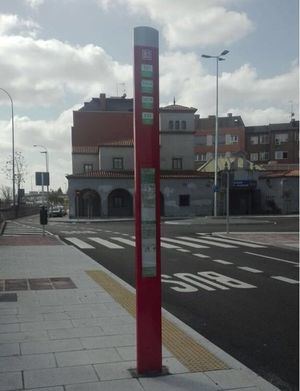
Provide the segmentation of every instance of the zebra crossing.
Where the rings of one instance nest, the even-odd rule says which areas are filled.
[[[43,232],[42,228],[38,227],[31,226],[12,221],[7,221],[5,225],[3,236],[8,236],[29,235],[41,235]]]
[[[261,248],[266,247],[259,244],[230,240],[231,244],[228,244],[228,239],[219,238],[206,236],[205,239],[189,236],[179,236],[174,238],[168,237],[161,237],[161,248],[176,250],[180,252],[190,252],[196,249],[207,249],[215,247],[227,249],[228,248],[232,249],[233,248],[244,247]],[[135,247],[135,237],[127,234],[119,234],[120,236],[110,236],[109,238],[105,238],[97,236],[89,236],[84,239],[73,236],[65,236],[64,239],[81,249],[95,249],[96,244],[111,250],[119,250],[123,249],[127,246],[131,247]],[[198,253],[194,255],[200,258],[208,257],[204,254]]]

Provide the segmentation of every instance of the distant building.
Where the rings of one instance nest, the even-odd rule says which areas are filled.
[[[228,113],[227,117],[218,117],[218,157],[223,158],[228,158],[232,156],[245,156],[245,126],[241,116],[234,116],[230,113]],[[196,115],[195,118],[195,146],[194,150],[196,167],[201,166],[204,162],[208,161],[214,157],[215,145],[215,125],[216,117],[212,115],[206,118],[201,118]]]
[[[278,164],[299,164],[299,121],[292,120],[290,123],[271,124],[262,126],[250,126],[246,127],[246,147],[247,157],[250,161],[261,164],[267,164],[271,165]]]
[[[94,98],[73,114],[74,123],[72,129],[72,174],[67,177],[69,184],[70,217],[86,217],[90,218],[104,216],[133,216],[134,176],[133,121],[133,100],[125,97],[114,97],[108,98],[103,94],[98,98]],[[196,109],[179,105],[175,104],[160,108],[160,161],[161,168],[160,207],[162,215],[169,216],[205,215],[212,210],[212,175],[195,171],[194,166],[194,138],[195,128],[194,115]]]

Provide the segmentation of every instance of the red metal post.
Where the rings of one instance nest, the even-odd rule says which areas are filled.
[[[158,31],[149,27],[135,27],[134,32],[134,139],[135,161],[135,222],[136,244],[136,282],[137,334],[137,374],[161,373],[162,367],[161,307],[161,275],[160,252],[160,162],[159,139],[159,80],[158,57]]]

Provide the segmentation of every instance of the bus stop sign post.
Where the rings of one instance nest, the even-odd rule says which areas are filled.
[[[161,274],[160,251],[160,170],[159,131],[159,80],[158,57],[159,46],[158,41],[158,31],[149,27],[135,27],[134,32],[134,132],[135,178],[135,222],[136,244],[136,294],[137,368],[137,375],[159,375],[162,371],[162,343],[161,320]]]

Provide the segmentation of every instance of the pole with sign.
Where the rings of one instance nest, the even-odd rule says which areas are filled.
[[[135,27],[134,32],[134,138],[135,162],[135,222],[136,244],[136,264],[137,352],[137,374],[161,373],[162,369],[161,305],[160,236],[160,186],[159,182],[160,176],[159,125],[159,84],[158,53],[159,49],[158,38],[158,31],[149,27]]]

